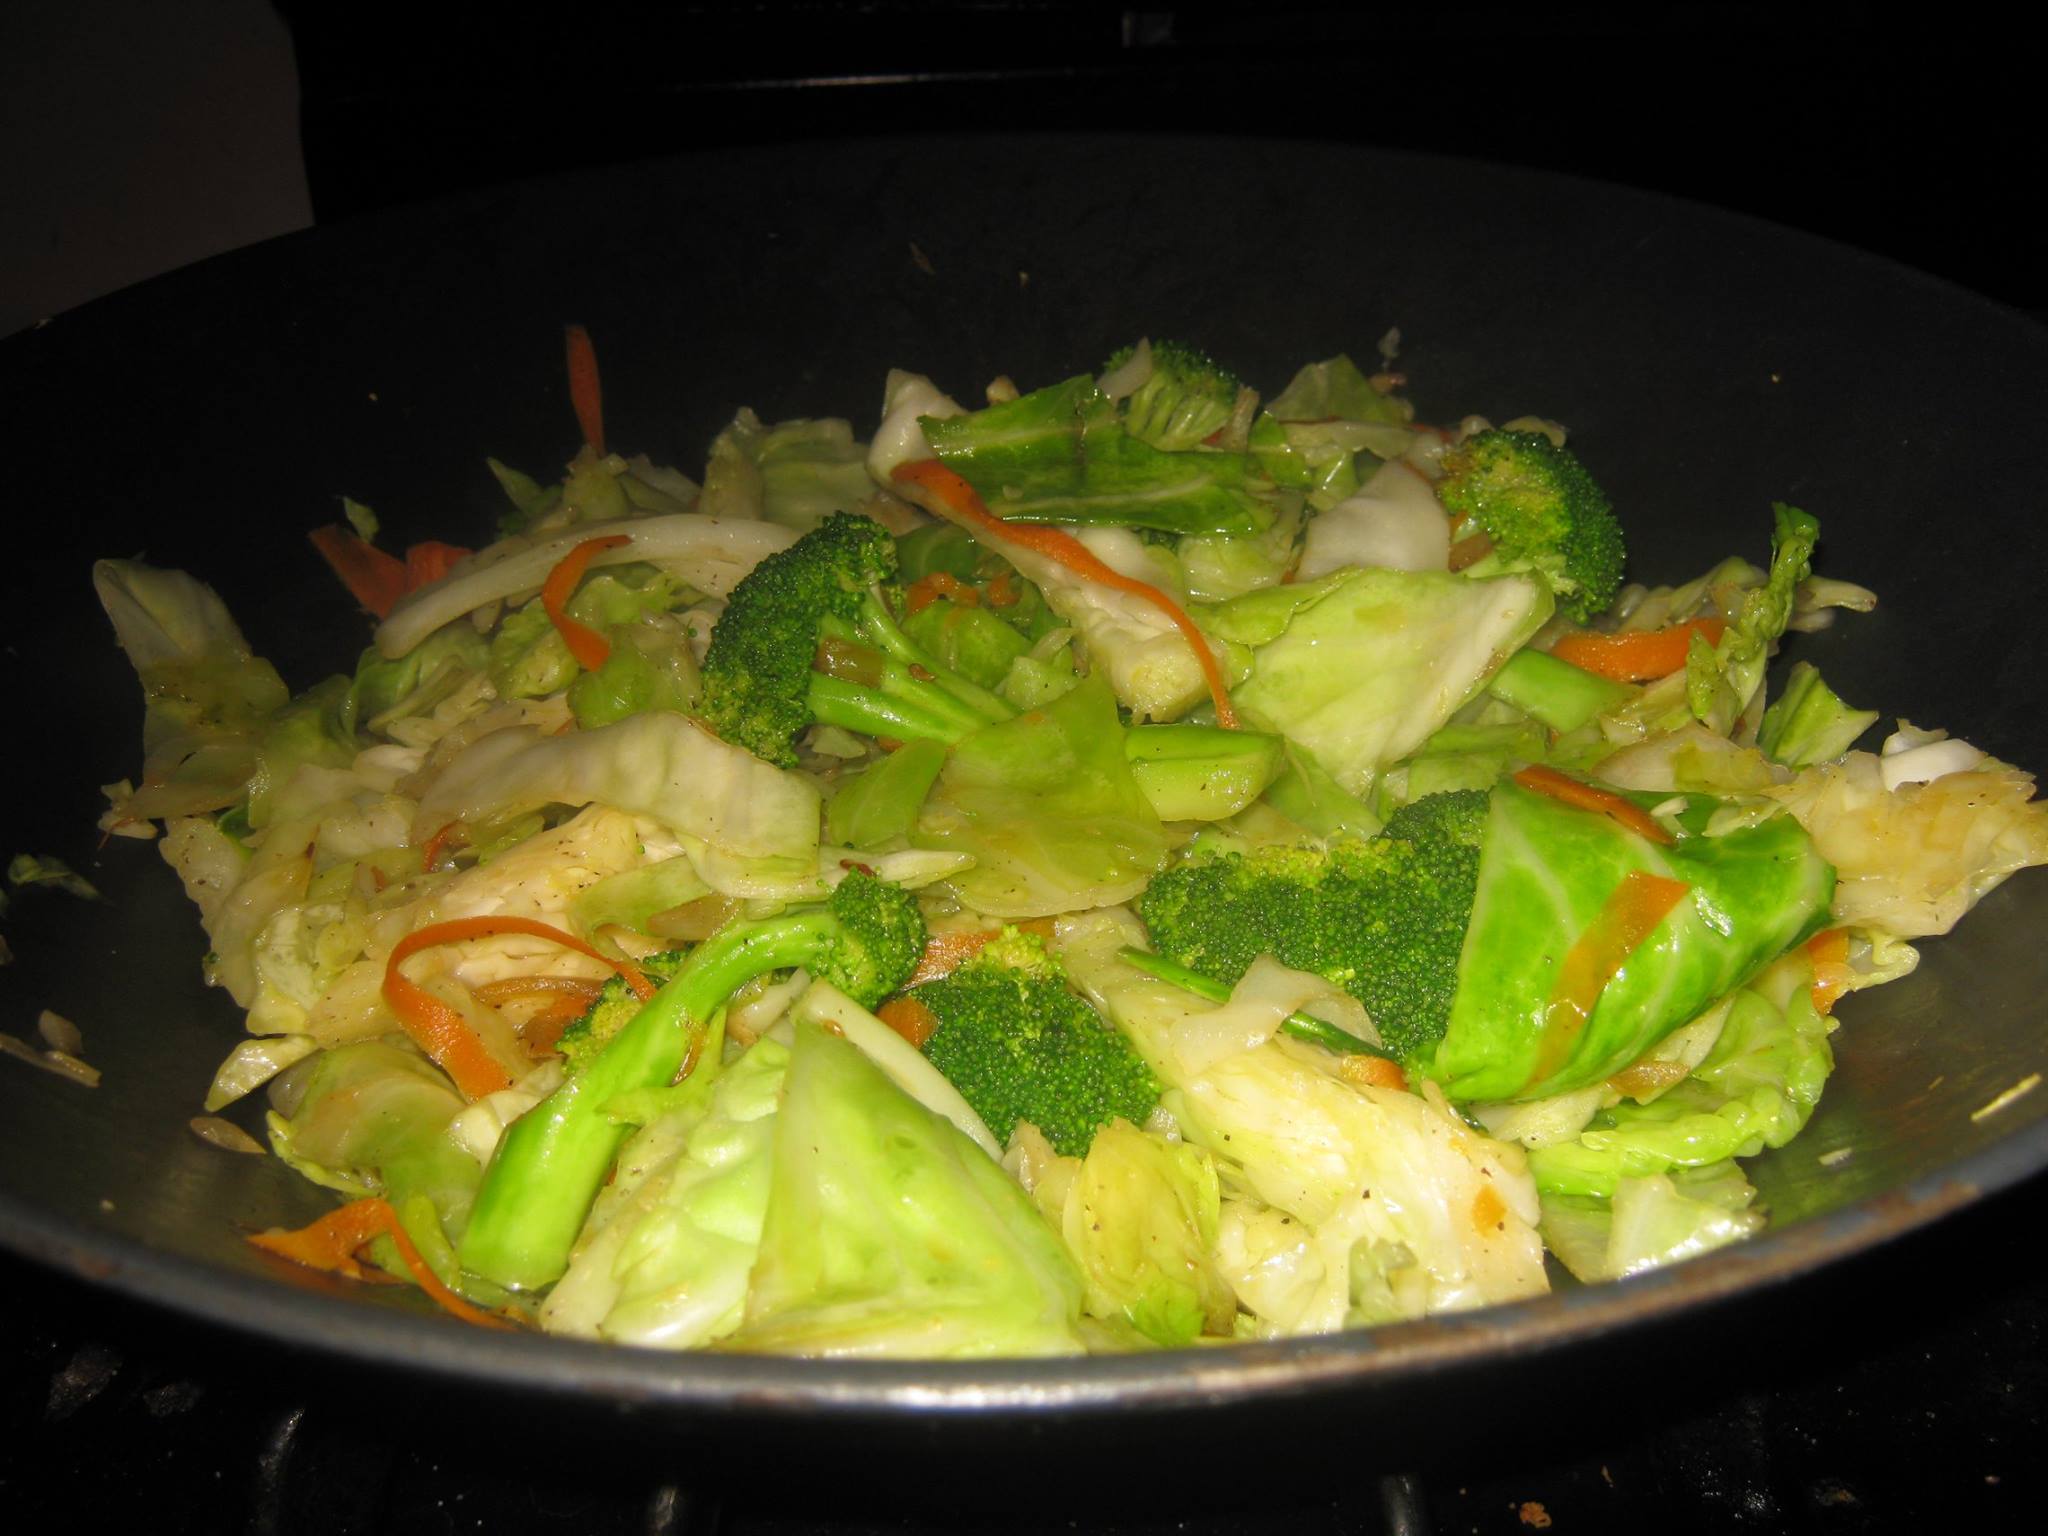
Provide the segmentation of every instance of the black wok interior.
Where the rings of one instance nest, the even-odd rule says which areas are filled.
[[[467,1332],[392,1295],[345,1292],[267,1267],[237,1233],[315,1215],[328,1201],[277,1163],[215,1152],[185,1128],[240,1018],[199,980],[200,929],[154,849],[124,840],[94,849],[99,786],[138,764],[139,694],[89,594],[91,558],[139,555],[207,578],[294,687],[347,664],[367,630],[303,539],[347,494],[376,508],[394,542],[429,536],[481,543],[496,514],[486,452],[547,475],[577,441],[560,372],[560,321],[582,320],[601,349],[612,441],[690,469],[734,406],[873,424],[887,367],[924,370],[965,398],[999,372],[1028,385],[1067,375],[1142,332],[1188,336],[1270,389],[1301,361],[1402,331],[1401,363],[1425,417],[1538,412],[1565,421],[1627,521],[1636,576],[1682,580],[1726,553],[1765,554],[1772,499],[1796,501],[1824,522],[1823,570],[1876,587],[1880,609],[1793,644],[1848,699],[1957,733],[2023,766],[2048,765],[2048,695],[2028,638],[2043,555],[2035,433],[2048,334],[1967,292],[1821,240],[1646,193],[1429,157],[1283,143],[1044,138],[850,141],[683,157],[379,214],[213,261],[84,308],[0,345],[0,391],[14,435],[16,559],[4,564],[16,737],[5,843],[67,857],[101,885],[104,905],[18,900],[0,990],[17,1033],[45,1006],[78,1021],[105,1082],[91,1092],[24,1070],[0,1071],[0,1240],[27,1258],[198,1318],[375,1372],[416,1371],[446,1390],[517,1390],[642,1421],[704,1428],[825,1415],[866,1433],[928,1439],[967,1419],[1044,1427],[1139,1413],[1175,1430],[1337,1412],[1398,1438],[1413,1406],[1581,1358],[1615,1371],[1705,1318],[1822,1302],[1831,1274],[1882,1287],[1892,1238],[2035,1174],[2048,1159],[2048,1094],[1979,1120],[1971,1112],[2045,1063],[2048,877],[2013,881],[1903,982],[1843,1006],[1838,1072],[1807,1136],[1754,1168],[1777,1225],[1760,1241],[1639,1282],[1370,1335],[1132,1360],[896,1367],[658,1356]],[[2040,1213],[2039,1180],[2001,1207]]]

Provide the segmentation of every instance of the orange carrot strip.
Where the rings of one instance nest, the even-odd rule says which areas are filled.
[[[553,1052],[567,1027],[585,1014],[601,992],[601,983],[588,978],[547,976],[506,977],[471,989],[478,1001],[493,1007],[540,998],[543,1004],[528,1015],[518,1027],[519,1037],[529,1055],[538,1056]]]
[[[422,849],[422,866],[425,871],[432,872],[448,845],[462,829],[459,821],[450,821],[434,832]]]
[[[371,1278],[354,1256],[378,1236],[389,1236],[420,1288],[449,1313],[476,1326],[508,1330],[512,1325],[504,1319],[477,1308],[441,1282],[419,1252],[389,1201],[371,1196],[346,1205],[299,1229],[274,1229],[247,1237],[252,1245],[298,1265],[359,1280]]]
[[[982,597],[979,590],[948,573],[942,571],[928,573],[905,589],[905,606],[908,614],[914,614],[929,606],[942,596],[968,607],[978,606]]]
[[[939,1021],[934,1013],[919,999],[909,996],[897,996],[879,1006],[876,1016],[912,1046],[922,1049],[937,1028]]]
[[[604,987],[589,977],[504,977],[470,989],[477,1000],[494,1008],[539,997],[542,1007],[532,1011],[518,1027],[518,1036],[529,1057],[542,1057],[554,1049],[564,1030],[588,1013]]]
[[[319,553],[362,606],[379,618],[385,617],[401,596],[442,578],[456,562],[472,553],[469,549],[439,541],[424,541],[410,546],[403,559],[377,548],[347,527],[329,524],[308,534]]]
[[[1337,1074],[1346,1081],[1360,1085],[1405,1090],[1407,1085],[1404,1071],[1398,1063],[1362,1052],[1344,1054],[1337,1059]]]
[[[947,931],[931,935],[911,976],[904,984],[905,990],[944,977],[976,955],[1001,933],[1001,928]],[[1031,919],[1012,925],[1022,931],[1047,940],[1052,936],[1051,919]]]
[[[433,924],[409,934],[392,949],[381,992],[412,1041],[449,1074],[464,1095],[472,1099],[511,1086],[509,1072],[489,1054],[462,1014],[402,974],[401,964],[417,952],[445,943],[516,933],[546,938],[612,967],[644,1002],[655,990],[643,972],[629,961],[611,959],[573,935],[533,919],[499,916],[468,918]]]
[[[404,560],[408,592],[442,579],[457,562],[473,552],[463,547],[436,540],[418,542],[408,547]]]
[[[1811,987],[1811,998],[1815,1010],[1824,1015],[1830,1013],[1834,1005],[1849,989],[1849,943],[1847,929],[1825,929],[1806,942],[1804,949],[1815,968],[1816,975]]]
[[[571,403],[586,444],[599,456],[605,453],[601,382],[593,342],[582,324],[570,323],[565,328],[566,364]]]
[[[478,1000],[494,1006],[507,1002],[539,995],[562,995],[587,1006],[601,990],[603,984],[590,978],[536,975],[509,977],[486,983],[472,989]]]
[[[1648,840],[1661,845],[1671,845],[1676,838],[1646,811],[1620,795],[1574,779],[1546,766],[1533,765],[1514,772],[1513,780],[1524,788],[1578,808],[1602,814]]]
[[[381,620],[408,589],[406,563],[369,543],[350,529],[332,524],[313,530],[308,536],[318,552],[363,608]]]
[[[359,1280],[366,1275],[354,1254],[385,1229],[374,1206],[387,1203],[369,1197],[334,1210],[300,1229],[273,1228],[246,1238],[253,1246],[308,1268]]]
[[[1652,1096],[1666,1090],[1690,1074],[1690,1067],[1683,1061],[1639,1059],[1608,1079],[1608,1086],[1618,1093],[1645,1102]]]
[[[1602,993],[1627,961],[1691,888],[1683,883],[1636,869],[1624,876],[1591,924],[1568,951],[1560,967],[1545,1012],[1544,1032],[1536,1067],[1525,1087],[1525,1091],[1550,1078],[1563,1064],[1583,1032]]]
[[[1141,598],[1163,612],[1185,638],[1203,671],[1220,726],[1236,730],[1238,723],[1219,664],[1203,633],[1172,598],[1158,588],[1113,570],[1071,535],[1053,527],[1009,522],[993,514],[968,482],[937,459],[903,463],[893,470],[893,479],[922,488],[962,522],[991,535],[1035,551],[1086,578]]]
[[[1566,635],[1554,644],[1550,654],[1584,670],[1617,682],[1651,682],[1681,670],[1686,664],[1693,634],[1698,634],[1710,644],[1717,644],[1727,628],[1724,619],[1707,615],[1657,630],[1609,634],[1589,631]]]
[[[992,608],[1004,608],[1015,606],[1021,599],[1011,572],[1004,569],[987,585],[987,601]]]
[[[581,541],[551,570],[542,588],[542,602],[544,611],[581,667],[592,672],[603,666],[609,654],[609,643],[601,633],[569,615],[565,607],[597,552],[623,546],[631,541],[627,534],[615,534]]]

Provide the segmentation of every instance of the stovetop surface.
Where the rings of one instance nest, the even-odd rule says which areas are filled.
[[[1644,1346],[1668,1356],[1618,1373],[1612,1385],[1560,1381],[1557,1402],[1528,1404],[1528,1431],[1450,1435],[1417,1466],[1378,1465],[1370,1422],[1348,1421],[1337,1403],[1317,1444],[1191,1446],[1186,1458],[1143,1447],[1122,1470],[1113,1451],[1081,1465],[1027,1444],[1022,1468],[975,1460],[935,1470],[933,1445],[852,1463],[833,1457],[814,1424],[762,1431],[758,1458],[742,1464],[684,1430],[623,1435],[521,1404],[423,1393],[415,1382],[249,1344],[10,1259],[0,1270],[0,1508],[17,1531],[147,1524],[151,1532],[315,1536],[479,1531],[590,1536],[933,1536],[946,1531],[1184,1533],[1188,1536],[1483,1536],[1487,1533],[1865,1533],[2030,1530],[2047,1489],[2048,1374],[2042,1367],[2048,1284],[2026,1260],[2024,1237],[2048,1210],[2039,1181],[1768,1302]]]

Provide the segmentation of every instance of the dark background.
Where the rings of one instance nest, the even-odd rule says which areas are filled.
[[[305,210],[322,223],[505,180],[691,149],[908,130],[960,136],[991,128],[1158,131],[1157,154],[1133,159],[1130,176],[1200,182],[1202,167],[1169,137],[1186,130],[1364,143],[1562,170],[1716,203],[1874,250],[2041,317],[2048,309],[2034,38],[1980,6],[1901,14],[1880,6],[1611,5],[1119,10],[1067,5],[574,6],[530,21],[478,9],[283,3],[298,83]],[[508,1404],[504,1420],[374,1379],[337,1379],[298,1360],[191,1328],[12,1263],[0,1268],[0,1513],[21,1524],[145,1518],[160,1531],[730,1530],[938,1531],[974,1527],[1203,1531],[1184,1494],[1197,1481],[1226,1490],[1212,1528],[1240,1531],[1856,1531],[2022,1529],[2038,1511],[2048,1396],[2041,1370],[2044,1287],[2025,1260],[2042,1202],[2023,1190],[1909,1240],[1905,1253],[1800,1290],[1795,1306],[1732,1312],[1659,1340],[1668,1357],[1639,1402],[1616,1401],[1596,1377],[1560,1381],[1514,1439],[1444,1428],[1433,1450],[1392,1465],[1350,1426],[1334,1422],[1210,1472],[1154,1447],[1128,1470],[1048,1456],[1038,1497],[938,1498],[930,1467],[852,1466],[815,1444],[784,1447],[780,1473],[736,1478],[690,1454]],[[250,150],[198,137],[159,171],[183,211],[233,178],[206,159]],[[11,151],[87,134],[96,82],[72,80],[72,112],[7,123]],[[1249,229],[1219,200],[1218,241],[1315,239],[1314,205],[1291,228]],[[150,73],[148,30],[128,16],[97,43]],[[710,183],[694,190],[705,240],[718,239],[721,207],[758,189]],[[140,203],[100,238],[146,240],[170,216]],[[178,114],[136,142],[159,146],[194,120]]]
[[[681,4],[657,9],[598,0],[525,18],[370,1],[279,0],[298,45],[306,162],[315,213],[324,220],[461,186],[684,149],[901,130],[961,135],[988,128],[1230,133],[1354,142],[1544,167],[1712,202],[1890,255],[2024,309],[2048,303],[2048,242],[2034,213],[2041,174],[2039,26],[2017,7],[1856,4],[1373,4],[1319,7],[1246,4],[1138,10],[1066,3]],[[1134,178],[1201,176],[1163,144],[1157,162],[1131,166]],[[718,199],[746,189],[705,189],[707,233],[715,232]],[[1242,235],[1219,208],[1219,239]]]

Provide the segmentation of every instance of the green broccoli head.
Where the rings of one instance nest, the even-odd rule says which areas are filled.
[[[830,896],[825,910],[837,927],[830,940],[807,967],[869,1009],[902,985],[914,970],[926,942],[926,927],[914,895],[858,869],[850,871]]]
[[[837,512],[788,548],[765,558],[734,588],[714,629],[703,667],[702,717],[719,736],[781,766],[795,766],[794,738],[814,719],[807,695],[814,658],[828,620],[851,629],[859,620],[866,591],[896,574],[896,549],[887,531],[868,518]]]
[[[1487,792],[1467,790],[1425,797],[1398,811],[1383,833],[1369,839],[1343,839],[1325,849],[1273,847],[1180,866],[1156,878],[1137,904],[1158,952],[1218,982],[1233,986],[1259,955],[1320,975],[1362,1003],[1391,1053],[1410,1062],[1430,1050],[1445,1032],[1457,986],[1459,958],[1476,891]]]
[[[1381,836],[1417,842],[1429,846],[1473,850],[1480,848],[1491,804],[1490,792],[1482,789],[1461,789],[1424,796],[1395,810],[1386,822]]]
[[[1619,588],[1625,563],[1624,538],[1609,501],[1576,457],[1541,433],[1491,429],[1475,435],[1445,454],[1438,494],[1448,511],[1473,520],[1491,539],[1501,567],[1537,569],[1550,582],[1562,610],[1582,623],[1609,606]]]
[[[972,959],[941,979],[916,988],[912,993],[939,1021],[924,1050],[996,1135],[1006,1141],[1020,1119],[1034,1123],[1060,1154],[1084,1156],[1096,1132],[1118,1116],[1140,1125],[1159,1101],[1161,1086],[1129,1042],[1067,986],[1063,971],[1038,938],[1008,928]]]
[[[1305,958],[1324,924],[1331,855],[1323,849],[1274,845],[1243,853],[1225,853],[1180,865],[1156,877],[1139,898],[1138,909],[1160,953],[1217,982],[1233,986],[1260,954],[1271,953],[1291,964],[1327,975],[1321,954],[1312,965]],[[1274,947],[1274,934],[1292,934],[1295,942],[1286,955]]]
[[[564,1029],[556,1044],[571,1077],[580,1072],[644,1005],[621,976],[609,977],[587,1011]],[[650,955],[636,962],[644,974],[657,986],[671,979],[687,954],[681,949]]]
[[[1149,342],[1153,370],[1124,403],[1123,425],[1131,435],[1164,452],[1192,450],[1232,420],[1242,382],[1197,348],[1173,341]],[[1131,360],[1136,348],[1127,347],[1112,356],[1104,368],[1109,371]]]
[[[882,591],[898,570],[896,544],[881,526],[864,517],[835,513],[789,548],[765,559],[735,587],[716,626],[702,669],[701,717],[719,736],[783,767],[797,766],[796,737],[813,722],[899,739],[954,740],[1015,713],[1003,700],[929,656],[904,633]]]

